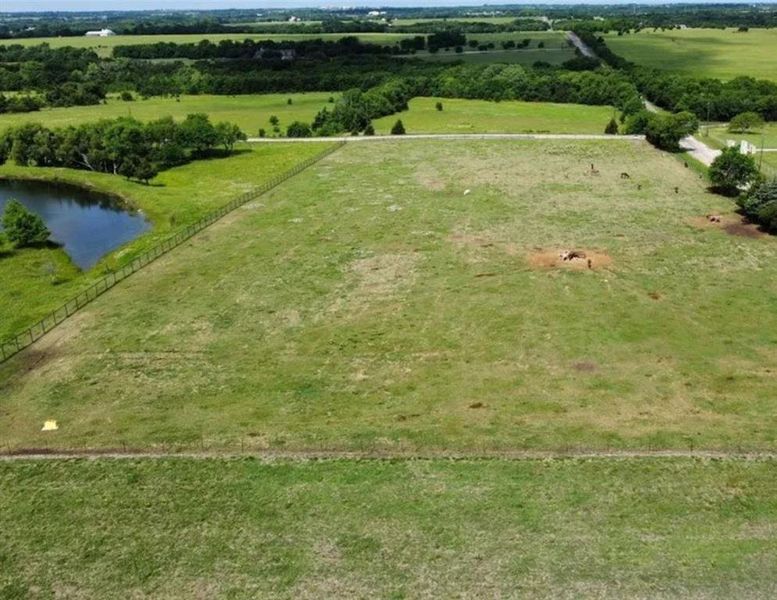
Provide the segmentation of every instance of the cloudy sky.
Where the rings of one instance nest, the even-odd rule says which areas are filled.
[[[321,6],[453,6],[495,4],[506,4],[505,0],[488,1],[476,0],[469,2],[465,0],[359,0],[355,2],[339,2],[331,0],[271,0],[267,1],[245,0],[115,0],[108,2],[101,0],[0,0],[0,12],[17,11],[77,11],[168,9],[255,8],[259,11],[263,8],[281,8]],[[543,4],[574,4],[574,0],[541,0]],[[603,0],[599,2],[584,2],[590,3],[629,4],[636,0],[621,2],[610,0]],[[641,0],[641,3],[664,4],[667,0],[652,2],[648,0]],[[699,3],[714,3],[710,1],[695,0]]]

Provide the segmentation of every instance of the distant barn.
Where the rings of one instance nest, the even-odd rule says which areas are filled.
[[[109,29],[100,29],[102,30],[87,31],[85,34],[86,37],[107,37],[116,35],[115,32]]]

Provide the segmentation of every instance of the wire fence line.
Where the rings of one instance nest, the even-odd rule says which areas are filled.
[[[42,337],[58,325],[121,281],[141,269],[211,225],[235,209],[264,194],[313,165],[342,147],[347,142],[339,141],[318,154],[301,162],[288,171],[274,177],[259,187],[240,196],[179,231],[143,253],[124,266],[103,276],[88,288],[66,302],[26,329],[4,341],[0,341],[0,363],[4,362]]]

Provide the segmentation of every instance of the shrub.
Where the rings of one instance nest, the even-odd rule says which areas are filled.
[[[312,136],[312,132],[311,128],[309,124],[298,121],[293,121],[287,128],[287,137],[292,138],[303,138]]]
[[[5,235],[9,241],[17,247],[28,246],[45,242],[49,238],[50,234],[43,221],[39,216],[29,211],[19,202],[15,200],[10,200],[6,206],[2,219],[2,224],[5,231]]]
[[[605,128],[604,133],[610,135],[618,135],[618,125],[615,119],[612,117]]]
[[[364,131],[364,135],[369,136],[373,136],[375,135],[375,131],[374,127],[372,123],[370,123],[365,127]]]
[[[403,124],[401,120],[397,120],[391,129],[391,134],[394,135],[402,135],[406,133],[406,131]]]
[[[122,91],[120,95],[120,99],[123,101],[131,101],[135,100],[133,94],[129,91],[124,90],[126,91]]]
[[[759,172],[754,160],[751,156],[740,153],[737,147],[725,148],[721,153],[712,163],[709,169],[709,177],[714,186],[718,191],[730,195],[737,195],[740,189],[754,182],[757,178]]]
[[[266,131],[264,128],[260,128],[258,131],[258,135],[261,139],[262,138],[266,137]]]
[[[435,107],[437,111],[443,111],[443,107],[442,103],[438,101],[437,103],[436,101]]]

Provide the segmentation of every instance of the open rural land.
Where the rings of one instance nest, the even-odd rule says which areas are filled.
[[[286,8],[143,11],[117,3],[112,12],[18,8],[11,0],[0,25],[0,599],[73,598],[774,598],[777,594],[777,132],[776,5],[482,6],[476,7]]]
[[[676,29],[669,31],[645,30],[627,35],[610,34],[605,36],[606,41],[613,51],[636,63],[671,71],[701,76],[731,79],[741,76],[747,76],[775,81],[777,77],[774,61],[774,55],[777,48],[777,32],[773,29],[751,29],[746,32],[740,32],[735,28],[719,29]]]

